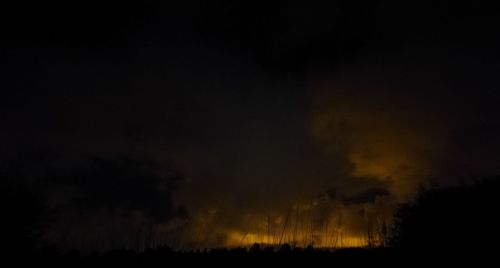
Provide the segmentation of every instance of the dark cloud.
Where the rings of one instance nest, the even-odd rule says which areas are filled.
[[[344,204],[348,205],[353,204],[374,203],[377,197],[380,197],[387,196],[391,193],[386,189],[382,188],[372,188],[370,189],[369,189],[352,196],[344,197],[341,199]]]
[[[140,160],[127,158],[75,157],[71,159],[48,155],[41,159],[39,154],[34,154],[16,163],[11,163],[2,169],[2,186],[7,191],[13,191],[17,189],[27,189],[35,192],[38,199],[37,204],[41,208],[37,211],[41,216],[50,218],[50,224],[44,226],[44,238],[50,242],[69,248],[77,248],[86,251],[96,249],[103,250],[119,247],[148,247],[162,239],[171,238],[172,227],[167,227],[179,221],[186,222],[190,216],[185,206],[176,202],[174,197],[179,186],[186,180],[179,172],[148,160]],[[19,202],[11,202],[12,210],[21,209],[28,204],[20,197]],[[156,237],[151,236],[152,229],[156,231]],[[101,232],[110,233],[110,236],[102,236]],[[17,188],[10,187],[14,182]],[[187,224],[183,222],[182,227],[186,228]]]
[[[39,187],[47,198],[48,202],[64,206],[72,206],[82,210],[93,210],[103,206],[112,210],[139,211],[157,221],[165,221],[176,215],[179,210],[174,202],[173,197],[179,186],[185,182],[185,177],[177,171],[149,160],[140,160],[128,158],[109,158],[80,156],[71,158],[67,156],[63,159],[57,156],[44,154],[43,159],[39,158],[39,153],[35,153],[30,156],[9,163],[3,162],[2,177],[4,181],[30,187]],[[65,203],[55,201],[61,196],[51,195],[52,190],[65,189],[67,197]]]
[[[357,1],[280,1],[264,3],[253,1],[193,1],[177,2],[101,4],[97,7],[87,3],[69,3],[59,6],[42,3],[30,8],[14,3],[2,10],[2,40],[0,47],[0,128],[0,164],[5,167],[16,158],[25,158],[37,151],[37,156],[17,166],[23,177],[44,174],[49,170],[66,170],[65,175],[50,183],[51,203],[89,211],[86,224],[92,225],[104,218],[125,222],[124,226],[139,226],[140,218],[169,223],[161,227],[170,232],[178,229],[181,203],[189,212],[191,225],[213,228],[212,240],[222,243],[229,233],[239,235],[251,226],[261,231],[265,217],[272,213],[277,223],[284,219],[291,205],[310,213],[324,204],[316,200],[317,195],[335,187],[337,199],[354,207],[352,212],[335,207],[336,217],[341,210],[358,234],[366,225],[355,223],[378,217],[382,201],[405,200],[413,195],[418,185],[434,180],[443,183],[455,183],[457,178],[497,172],[499,122],[498,35],[495,10],[475,3],[462,4],[443,1],[374,1],[368,4]],[[186,177],[177,190],[178,173],[160,173],[164,167],[174,167]],[[160,167],[130,160],[117,162],[103,159],[146,159]],[[81,160],[81,155],[92,155],[102,160],[91,162]],[[66,225],[70,227],[71,217],[68,213]],[[53,156],[64,161],[48,161]],[[357,211],[365,211],[362,218]]]
[[[72,188],[75,195],[72,201],[79,210],[94,210],[104,206],[112,211],[132,212],[141,211],[146,217],[150,217],[159,222],[167,221],[177,215],[182,209],[176,207],[173,200],[173,195],[179,185],[185,179],[175,171],[166,169],[150,162],[128,159],[113,160],[93,158],[83,170],[76,169],[48,179],[55,185],[51,187],[65,187]]]

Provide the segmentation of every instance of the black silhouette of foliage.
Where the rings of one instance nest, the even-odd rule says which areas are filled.
[[[500,221],[498,217],[498,207],[500,203],[500,178],[489,178],[484,180],[474,182],[472,185],[465,185],[446,188],[438,188],[421,190],[415,202],[402,205],[395,214],[393,234],[390,240],[392,246],[412,252],[442,254],[446,251],[455,254],[460,252],[475,253],[485,252],[487,248],[498,243],[500,235]]]
[[[28,187],[2,175],[2,183],[0,189],[0,211],[2,215],[0,222],[1,249],[3,253],[11,254],[12,253],[23,255],[27,255],[36,252],[42,244],[42,238],[44,231],[49,219],[49,214],[43,199],[39,193]]]

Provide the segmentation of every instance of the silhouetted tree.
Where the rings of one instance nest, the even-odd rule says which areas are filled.
[[[48,220],[48,212],[43,199],[40,194],[27,186],[17,182],[15,178],[2,176],[2,181],[0,189],[0,212],[2,216],[0,223],[0,237],[1,249],[3,253],[19,255],[33,254],[41,245],[43,232]]]
[[[500,181],[497,177],[474,182],[472,185],[421,190],[415,201],[400,206],[395,215],[393,232],[390,241],[392,246],[412,252],[442,254],[449,251],[455,254],[460,252],[475,253],[483,252],[493,245],[498,243],[500,235],[500,221],[497,214],[500,202]]]

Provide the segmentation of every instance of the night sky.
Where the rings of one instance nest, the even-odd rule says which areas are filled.
[[[115,238],[145,222],[154,228],[159,241],[181,248],[229,246],[269,240],[270,224],[279,229],[296,212],[334,219],[341,215],[354,245],[367,224],[388,220],[395,203],[412,199],[420,185],[462,184],[481,176],[500,174],[500,68],[498,8],[474,2],[447,1],[296,1],[185,1],[90,4],[86,1],[52,4],[3,3],[0,9],[0,167],[19,174],[19,179],[39,191],[58,215],[49,238],[71,247],[100,249],[129,243]],[[102,243],[100,234],[120,221],[122,227],[111,242]],[[85,233],[87,238],[75,238],[76,233]]]

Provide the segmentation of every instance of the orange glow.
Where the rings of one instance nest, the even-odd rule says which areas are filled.
[[[309,244],[319,248],[339,248],[360,247],[364,247],[368,245],[366,237],[361,236],[349,235],[338,232],[331,233],[330,235],[325,234],[319,235],[312,234],[309,238],[305,235],[297,236],[295,240],[292,239],[292,233],[283,234],[286,239],[282,239],[280,244],[280,237],[269,236],[265,234],[251,233],[244,233],[236,230],[232,230],[227,232],[227,239],[225,245],[227,247],[247,247],[257,243],[263,245],[280,246],[278,245],[288,244],[299,247],[307,247]]]

